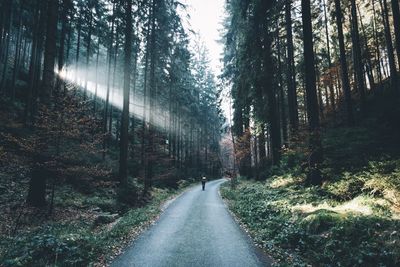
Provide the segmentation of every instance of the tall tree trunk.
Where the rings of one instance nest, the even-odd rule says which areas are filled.
[[[58,53],[58,70],[57,83],[57,87],[56,85],[57,90],[61,90],[62,79],[61,74],[63,70],[64,66],[65,58],[65,44],[67,32],[67,25],[68,21],[67,14],[68,11],[66,5],[65,0],[64,0],[61,18],[61,22],[62,24],[61,28],[60,45]]]
[[[68,66],[70,55],[72,37],[73,33],[72,27],[71,24],[68,28],[68,34],[67,45],[65,59],[65,71],[66,75],[68,74],[68,70],[69,70]],[[66,90],[66,87],[63,89]]]
[[[326,0],[324,0],[324,13],[325,27],[325,31],[327,47],[327,55],[328,65],[329,71],[328,69],[329,75],[329,89],[330,101],[330,105],[333,111],[335,111],[336,107],[335,106],[335,95],[333,86],[332,67],[333,67],[332,64],[330,46],[330,42],[328,24],[328,18],[327,13]]]
[[[293,24],[291,14],[291,8],[292,0],[287,0],[285,7],[287,39],[287,62],[288,96],[288,103],[289,119],[289,123],[291,134],[298,129],[299,120],[298,115],[298,108],[296,86],[296,76],[295,72],[294,51],[292,25]]]
[[[355,0],[351,0],[352,27],[352,32],[351,30],[352,36],[354,56],[355,76],[356,80],[355,80],[358,91],[360,95],[361,100],[361,104],[360,106],[362,115],[365,111],[366,100],[365,97],[365,82],[363,68],[360,39],[359,32],[358,24],[357,9],[356,5]]]
[[[38,30],[38,27],[36,26],[34,31],[32,44],[31,49],[31,53],[29,67],[29,74],[28,89],[28,93],[26,98],[25,101],[24,119],[25,123],[28,123],[29,115],[32,112],[31,107],[32,109],[33,93],[33,89],[35,78],[35,77],[37,70],[35,62],[36,62],[37,52],[37,45],[38,41],[37,40],[38,38],[36,34]]]
[[[20,8],[19,15],[17,33],[17,38],[15,48],[14,63],[13,72],[10,89],[11,93],[11,99],[13,103],[15,100],[15,83],[19,73],[19,68],[20,54],[22,42],[22,36],[23,32],[22,25],[22,5]]]
[[[126,0],[126,25],[125,29],[124,66],[124,78],[123,101],[123,108],[121,120],[121,132],[120,149],[119,172],[121,187],[127,184],[128,173],[127,169],[128,159],[128,140],[129,118],[129,104],[130,90],[131,68],[132,46],[132,0]]]
[[[360,22],[364,38],[365,50],[365,55],[367,63],[366,66],[367,73],[370,85],[370,89],[374,89],[375,87],[375,81],[373,73],[373,67],[371,59],[371,55],[368,44],[368,40],[366,32],[362,19],[361,15],[360,17]],[[358,12],[358,14],[361,14],[359,7],[360,6],[357,6]]]
[[[282,72],[283,71],[282,64],[282,60],[281,39],[279,31],[279,21],[278,19],[277,26],[277,44],[278,64],[279,86],[279,98],[280,106],[279,104],[280,110],[281,125],[282,131],[282,141],[285,147],[289,146],[288,145],[288,135],[287,122],[285,102],[285,95],[283,83]],[[265,129],[263,129],[264,139],[265,142]],[[264,155],[265,153],[265,143],[264,145]]]
[[[379,43],[377,29],[377,20],[375,4],[375,0],[372,0],[372,4],[373,16],[373,26],[374,40],[376,51],[376,58],[377,56],[376,62],[377,60],[376,65],[379,84],[381,85],[382,83],[383,77],[382,79],[381,60],[380,46]]]
[[[344,95],[346,107],[347,118],[347,122],[350,126],[354,124],[353,105],[352,101],[350,85],[348,73],[348,68],[346,59],[345,42],[344,44],[343,26],[342,21],[343,17],[342,12],[340,0],[335,0],[336,17],[336,21],[338,30],[338,34],[340,53],[341,72],[342,84]]]
[[[306,73],[305,73],[308,119],[310,131],[310,144],[311,153],[309,157],[309,167],[308,182],[312,184],[320,184],[322,179],[319,169],[319,165],[322,161],[322,147],[320,137],[320,127],[318,107],[318,102],[316,88],[316,80],[313,37],[312,30],[311,9],[310,0],[302,0],[302,17],[303,25],[304,47],[304,56]]]
[[[6,23],[5,35],[5,37],[6,35],[4,47],[5,46],[3,53],[4,54],[3,59],[3,67],[0,86],[0,93],[5,93],[5,89],[7,84],[7,74],[9,57],[9,53],[10,47],[12,22],[13,18],[12,5],[13,1],[11,0],[10,0],[8,4],[8,9],[7,11],[9,15],[7,16],[8,20]]]
[[[95,114],[96,112],[98,97],[98,68],[99,64],[100,48],[100,40],[98,40],[97,47],[96,61],[95,76],[95,88],[94,103],[94,107],[93,108]]]
[[[31,115],[31,122],[34,123],[35,117],[37,113],[38,107],[38,101],[40,93],[41,85],[41,74],[43,73],[41,67],[42,66],[43,50],[45,38],[45,33],[43,33],[41,29],[44,29],[46,26],[46,21],[48,17],[47,14],[47,1],[40,1],[40,14],[38,30],[38,35],[39,35],[37,48],[36,59],[35,57],[36,72],[34,76],[33,91],[33,99]]]
[[[26,68],[26,58],[29,48],[30,44],[28,43],[31,41],[27,39],[29,38],[24,38],[24,44],[22,50],[22,55],[20,57],[19,64],[20,68],[22,65],[22,70],[25,70]]]
[[[155,116],[156,90],[156,79],[155,75],[156,61],[156,17],[158,6],[158,0],[153,0],[152,5],[150,44],[149,50],[150,54],[149,87],[149,112],[148,135],[148,146],[146,160],[147,163],[145,169],[146,174],[145,181],[145,193],[147,193],[152,184],[153,171],[154,159],[154,142],[155,134],[154,130],[155,126]],[[182,149],[182,143],[179,147]],[[183,155],[181,150],[180,155]],[[180,127],[180,131],[183,129]]]
[[[86,99],[87,95],[87,91],[89,71],[90,56],[91,50],[91,46],[92,42],[91,41],[92,37],[93,19],[93,13],[91,9],[89,10],[90,14],[89,26],[87,40],[86,60],[86,67],[85,80],[84,95],[84,99]]]
[[[110,37],[110,42],[108,50],[108,60],[107,87],[105,105],[104,109],[103,120],[103,134],[102,147],[103,151],[102,152],[102,156],[103,160],[105,160],[107,141],[108,140],[107,135],[107,122],[109,103],[110,91],[111,75],[112,53],[113,44],[114,40],[114,34],[115,12],[115,4],[113,4],[113,8],[112,15],[113,16],[112,21]]]
[[[144,168],[145,174],[146,172],[146,166],[147,162],[146,151],[146,140],[148,132],[147,122],[148,118],[147,114],[148,106],[148,100],[149,96],[148,89],[148,74],[149,60],[150,40],[151,22],[151,18],[149,18],[149,20],[146,32],[146,49],[144,61],[144,68],[143,91],[143,112],[142,117],[143,115],[142,129],[141,152],[141,163]],[[174,139],[174,144],[176,145],[176,139]],[[173,146],[175,147],[174,151],[176,154],[176,146]],[[175,121],[175,125],[176,127],[176,123]],[[176,131],[173,132],[176,133]]]
[[[78,77],[79,63],[80,49],[81,35],[82,27],[81,23],[82,23],[80,18],[78,18],[78,24],[77,29],[78,27],[77,45],[76,49],[75,66],[75,82],[77,86],[78,84]]]
[[[387,53],[389,61],[390,74],[391,82],[392,89],[394,90],[398,89],[397,86],[397,80],[398,80],[395,61],[394,56],[394,52],[391,34],[390,28],[388,8],[387,4],[387,0],[379,0],[380,2],[384,24],[385,37],[387,48]]]
[[[55,77],[54,69],[56,56],[57,30],[58,5],[58,0],[48,0],[47,13],[47,18],[46,37],[44,58],[43,81],[42,94],[43,100],[47,101],[51,95],[54,87]]]
[[[269,33],[265,32],[264,41],[263,66],[264,64],[264,78],[265,76],[263,87],[264,94],[266,97],[268,103],[267,108],[267,117],[269,122],[270,128],[270,132],[272,156],[272,161],[273,165],[279,165],[281,157],[281,134],[280,130],[279,117],[276,100],[276,94],[275,89],[276,85],[274,84],[272,75],[273,71],[273,67],[271,55],[271,36],[269,36]]]
[[[56,54],[56,36],[57,26],[58,4],[58,0],[48,0],[47,5],[47,22],[46,33],[45,52],[43,76],[42,95],[44,103],[49,103],[51,93],[53,89],[55,76],[54,69]],[[46,171],[42,164],[46,161],[42,158],[38,157],[36,165],[41,167],[35,167],[31,175],[31,180],[29,186],[29,190],[27,199],[27,203],[33,206],[42,206],[45,204],[46,182]]]
[[[3,42],[5,31],[5,25],[6,17],[5,7],[7,2],[6,1],[2,1],[4,2],[0,3],[0,62],[2,61],[3,51]]]
[[[119,24],[117,24],[116,29],[116,34],[115,38],[116,40],[114,54],[113,65],[113,73],[112,84],[111,88],[115,88],[120,87],[118,81],[118,86],[116,86],[117,68],[117,63],[119,48],[119,43],[117,40],[119,40]],[[112,135],[112,130],[114,109],[113,105],[110,105],[109,110],[110,108],[109,115],[109,128],[108,130],[110,134],[109,138],[111,139]],[[112,101],[114,99],[115,91],[116,90],[113,90],[111,96]],[[117,118],[117,125],[119,120]]]
[[[400,15],[399,0],[391,0],[393,17],[393,22],[395,34],[396,52],[397,50],[398,66],[400,72]]]

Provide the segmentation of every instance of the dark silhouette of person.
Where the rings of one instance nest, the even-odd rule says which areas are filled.
[[[205,176],[203,176],[201,181],[202,185],[202,189],[204,192],[205,188],[205,185],[207,180]]]

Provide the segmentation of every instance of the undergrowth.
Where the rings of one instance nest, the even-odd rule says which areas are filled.
[[[299,138],[306,140],[294,145],[295,149],[284,151],[280,167],[274,167],[263,173],[263,181],[255,181],[241,178],[235,190],[225,184],[221,189],[221,193],[230,208],[244,226],[248,229],[256,243],[275,259],[275,265],[282,266],[400,266],[400,141],[400,124],[398,123],[399,105],[398,100],[388,101],[388,97],[383,94],[376,96],[370,104],[366,116],[354,127],[347,127],[325,128],[322,133],[324,161],[320,167],[324,181],[321,186],[306,186],[307,160],[307,138]]]
[[[113,254],[118,254],[123,248],[126,245],[150,223],[156,218],[161,211],[159,206],[169,198],[181,190],[158,189],[154,188],[152,194],[152,201],[141,207],[131,208],[121,217],[113,223],[97,226],[89,220],[75,221],[72,223],[47,223],[29,232],[25,231],[13,237],[5,237],[0,239],[0,266],[74,266],[103,265],[109,258]],[[70,204],[78,206],[92,204],[110,206],[114,205],[109,200],[99,197],[95,197],[86,199],[70,196]],[[76,201],[71,202],[72,198]]]
[[[256,243],[263,248],[276,259],[276,266],[304,266],[308,264],[319,266],[398,266],[400,262],[400,219],[396,210],[392,210],[389,201],[372,193],[369,183],[360,189],[360,193],[357,197],[346,200],[333,197],[339,195],[351,195],[354,189],[346,182],[338,182],[326,183],[323,188],[303,186],[303,178],[287,175],[277,176],[265,182],[246,181],[242,180],[236,190],[232,190],[229,186],[224,186],[221,191],[230,208],[250,231]],[[359,176],[351,179],[358,180]]]

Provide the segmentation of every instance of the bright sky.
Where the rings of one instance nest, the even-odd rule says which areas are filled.
[[[212,67],[215,71],[216,76],[220,74],[222,66],[220,60],[222,56],[223,48],[223,44],[217,42],[221,39],[222,22],[225,16],[224,0],[183,0],[188,6],[188,12],[190,16],[190,22],[191,27],[194,31],[199,33],[201,40],[203,40],[206,46],[209,51]]]

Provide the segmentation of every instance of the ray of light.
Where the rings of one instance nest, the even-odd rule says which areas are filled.
[[[71,83],[77,84],[76,88],[82,91],[85,89],[85,84],[84,77],[86,76],[86,72],[84,68],[78,68],[78,72],[76,73],[74,66],[67,69],[69,70],[64,69],[60,72],[56,71],[56,72],[62,79]],[[136,94],[134,97],[131,92],[130,97],[130,103],[129,108],[131,116],[139,120],[143,120],[144,116],[143,96]],[[93,95],[97,95],[97,98],[105,101],[107,96],[107,84],[99,82],[97,83],[91,80],[92,75],[88,75],[87,89],[88,93]],[[154,123],[155,127],[166,128],[165,125],[169,121],[170,117],[169,112],[166,108],[161,107],[160,105],[156,104],[153,108],[154,119]],[[115,108],[122,110],[123,104],[123,93],[121,88],[115,87],[110,87],[109,103]],[[146,117],[149,118],[149,110],[147,106],[146,111]]]

